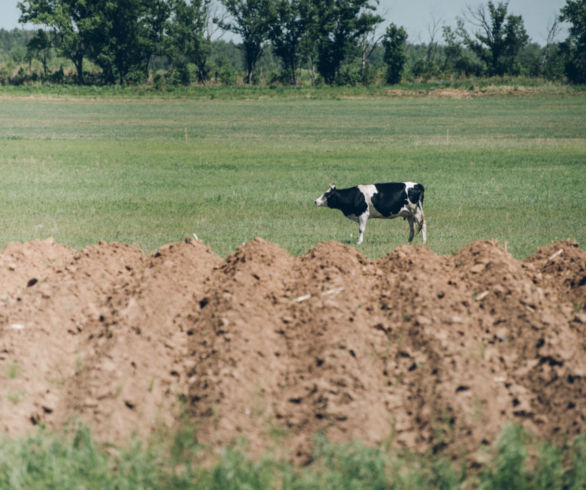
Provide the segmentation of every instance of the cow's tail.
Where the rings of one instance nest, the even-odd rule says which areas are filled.
[[[420,184],[417,184],[413,187],[417,197],[417,203],[418,209],[416,215],[416,220],[418,227],[417,233],[421,232],[422,234],[423,243],[426,243],[427,236],[425,219],[422,206],[424,201],[424,186]]]

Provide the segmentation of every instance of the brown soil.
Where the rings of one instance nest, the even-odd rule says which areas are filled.
[[[79,418],[87,422],[99,438],[121,443],[133,432],[145,437],[160,428],[174,429],[187,415],[196,426],[198,439],[219,448],[245,436],[253,454],[271,448],[298,462],[309,462],[314,433],[322,430],[333,442],[360,439],[370,445],[389,444],[417,451],[433,451],[474,462],[508,422],[519,422],[541,437],[561,440],[586,432],[586,253],[574,242],[550,243],[522,262],[515,259],[495,241],[475,242],[453,256],[439,256],[423,246],[402,246],[380,259],[366,259],[358,250],[335,242],[322,243],[298,258],[276,245],[256,238],[223,260],[198,240],[168,244],[151,256],[132,246],[101,243],[78,252],[50,240],[8,245],[0,254],[0,430],[16,436],[41,423],[53,429]]]

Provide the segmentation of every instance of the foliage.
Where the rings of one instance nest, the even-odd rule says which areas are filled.
[[[0,29],[0,53],[9,53],[17,49],[21,49],[26,46],[27,42],[34,36],[34,32],[18,29],[8,30],[4,29]]]
[[[570,81],[582,84],[586,83],[586,0],[567,0],[566,4],[561,10],[560,20],[571,24],[569,31],[569,36],[566,41],[562,44],[562,50],[566,58],[565,71]]]
[[[197,68],[197,75],[198,81],[204,83],[209,77],[209,66],[208,61],[211,53],[212,45],[207,29],[210,18],[210,6],[211,0],[172,0],[172,7],[173,16],[168,23],[168,33],[166,50],[171,62],[181,70],[186,71],[189,63],[194,64]],[[188,85],[191,81],[190,76],[183,79],[183,84]]]
[[[479,486],[482,490],[512,488],[521,490],[526,489],[541,489],[546,490],[556,488],[576,489],[583,488],[586,484],[585,466],[583,457],[586,456],[586,437],[582,436],[578,437],[570,444],[564,448],[551,444],[547,444],[542,441],[535,441],[521,426],[509,425],[502,432],[493,447],[491,453],[491,460],[482,470],[479,476]],[[536,462],[531,467],[527,462],[530,449],[537,454]],[[570,468],[566,467],[566,460],[570,460]]]
[[[446,44],[445,51],[445,56],[444,69],[458,76],[472,76],[470,75],[480,76],[482,72],[482,68],[473,52],[467,50],[460,40],[456,32],[450,26],[443,26],[443,37]]]
[[[508,14],[508,1],[495,3],[488,0],[488,14],[483,4],[476,9],[470,11],[471,21],[479,30],[472,35],[466,30],[464,21],[458,18],[457,34],[463,41],[478,57],[486,66],[488,75],[518,74],[518,67],[516,63],[516,58],[521,48],[527,44],[529,38],[525,30],[522,17]]]
[[[4,438],[0,450],[0,487],[13,489],[78,488],[179,488],[228,490],[233,489],[337,490],[384,489],[467,488],[495,489],[506,488],[544,490],[554,488],[580,489],[586,484],[586,438],[580,436],[570,444],[562,447],[536,440],[516,426],[507,427],[489,452],[487,464],[477,473],[452,464],[441,456],[411,454],[405,451],[384,450],[366,447],[358,441],[348,444],[333,444],[320,434],[315,437],[313,461],[308,467],[298,467],[268,455],[256,460],[248,457],[243,441],[225,449],[213,460],[204,465],[200,463],[206,455],[206,448],[198,443],[194,430],[181,430],[173,438],[149,441],[148,445],[134,438],[125,447],[101,444],[94,439],[86,426],[78,424],[60,434],[41,429],[27,438],[9,440]],[[537,465],[527,465],[527,455],[531,450],[537,454]]]
[[[30,58],[36,55],[41,60],[43,67],[43,73],[46,78],[48,74],[48,61],[52,54],[51,47],[51,42],[46,31],[39,29],[31,40],[27,44],[27,53]]]
[[[311,32],[315,35],[317,64],[317,69],[327,84],[333,84],[339,75],[343,61],[357,52],[359,42],[362,36],[384,20],[373,12],[375,8],[370,0],[327,0],[325,1],[314,1],[313,6],[315,23]]]
[[[387,28],[383,42],[385,50],[384,59],[387,66],[386,77],[387,83],[391,84],[396,84],[400,82],[406,59],[405,51],[407,36],[406,32],[402,27],[398,27],[392,23]]]
[[[218,24],[224,29],[232,32],[241,36],[246,73],[246,80],[249,84],[253,82],[253,72],[255,67],[263,52],[263,45],[267,41],[269,32],[268,16],[269,4],[269,0],[221,0],[221,1],[232,18],[232,22],[218,21]]]
[[[312,6],[310,0],[276,0],[269,4],[269,38],[273,46],[276,55],[280,58],[285,80],[292,85],[297,85],[297,74],[302,56],[308,54],[302,52],[311,43],[310,36],[310,29]]]
[[[47,26],[51,32],[51,40],[61,54],[72,61],[76,69],[78,83],[84,84],[84,59],[89,58],[101,68],[103,80],[107,83],[135,81],[147,78],[150,59],[161,40],[163,24],[168,13],[165,0],[97,0],[90,2],[81,2],[74,0],[26,0],[18,3],[22,14],[20,21]]]
[[[79,84],[84,84],[83,71],[84,57],[89,55],[89,49],[93,45],[92,37],[100,15],[97,3],[89,2],[80,2],[76,0],[25,0],[18,3],[21,13],[20,22],[47,26],[52,34],[53,43],[61,54],[72,61],[77,71],[77,80]]]
[[[212,0],[97,0],[90,2],[71,0],[24,0],[19,3],[22,21],[41,26],[36,32],[0,30],[0,83],[25,84],[35,82],[125,84],[153,83],[162,91],[174,84],[209,83],[238,84],[243,77],[247,83],[286,84],[384,84],[390,72],[376,28],[383,20],[376,12],[377,0],[225,0],[226,14],[221,18],[210,18]],[[566,75],[574,84],[584,80],[584,65],[583,0],[570,0],[560,13],[560,20],[571,23],[570,36],[562,43],[556,42],[557,22],[551,27],[545,47],[528,42],[522,17],[508,14],[509,2],[489,2],[469,9],[465,19],[458,18],[456,28],[435,22],[428,43],[416,45],[406,44],[402,75],[405,79],[446,80],[464,77],[520,75],[560,80]],[[215,26],[233,32],[237,37],[228,42],[212,38]],[[443,31],[444,44],[437,43],[435,35]],[[390,80],[397,80],[399,75],[392,75]],[[400,63],[400,55],[393,63]]]
[[[162,36],[162,31],[168,12],[164,0],[125,0],[121,1],[103,0],[97,0],[92,4],[97,6],[100,14],[92,33],[92,46],[91,59],[102,68],[102,75],[106,83],[114,83],[116,79],[121,85],[131,80],[145,80],[148,76],[148,66],[151,56],[155,51]]]

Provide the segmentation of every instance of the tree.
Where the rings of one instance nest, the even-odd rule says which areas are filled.
[[[378,35],[377,30],[377,25],[372,25],[369,31],[364,32],[361,37],[359,44],[361,64],[361,79],[363,84],[366,85],[369,83],[369,78],[368,63],[371,57],[377,48],[384,35]]]
[[[39,29],[35,34],[35,35],[27,44],[27,50],[30,57],[36,56],[41,62],[43,66],[43,74],[46,78],[48,70],[47,65],[49,59],[51,55],[51,43],[48,35],[46,31]]]
[[[151,58],[161,41],[164,26],[169,14],[166,0],[95,0],[91,3],[100,11],[96,16],[90,36],[90,45],[89,56],[102,70],[102,77],[106,83],[113,83],[117,81],[121,84],[127,82],[129,78],[134,79],[148,77],[148,67]]]
[[[326,83],[333,84],[339,76],[343,61],[359,51],[359,44],[364,34],[370,32],[374,26],[384,20],[374,12],[377,8],[368,0],[313,0],[314,20],[315,24],[312,31],[316,37],[317,61],[317,68]]]
[[[246,80],[248,84],[252,83],[253,74],[255,67],[263,52],[263,45],[268,40],[269,26],[268,20],[269,4],[269,0],[220,0],[225,7],[232,18],[232,22],[218,21],[218,19],[214,19],[222,28],[241,36],[242,40],[242,47],[246,72]]]
[[[101,67],[103,76],[105,82],[112,84],[118,80],[122,85],[129,72],[139,64],[140,52],[140,45],[138,38],[140,26],[138,22],[139,10],[139,0],[122,0],[118,2],[106,0],[95,0],[95,3],[100,4],[100,15],[98,23],[92,34],[92,46],[91,55],[93,60]]]
[[[83,63],[86,56],[101,67],[103,80],[111,84],[118,80],[120,84],[126,81],[130,74],[144,73],[148,77],[148,67],[150,59],[162,35],[162,28],[168,14],[167,0],[26,0],[18,3],[21,13],[20,22],[28,22],[48,26],[53,43],[60,53],[71,60],[76,68],[78,83],[84,84]]]
[[[269,3],[269,37],[276,55],[281,61],[284,75],[291,85],[297,85],[297,72],[300,59],[303,49],[303,41],[308,37],[311,20],[312,5],[310,0],[277,0]]]
[[[565,68],[566,75],[571,82],[576,83],[586,83],[586,0],[567,0],[565,5],[561,10],[560,21],[570,23],[569,34],[568,38],[561,46],[563,52],[566,59]]]
[[[143,43],[144,58],[146,62],[144,65],[145,71],[145,76],[148,80],[149,74],[149,70],[154,56],[162,53],[166,35],[165,31],[169,17],[171,14],[171,8],[169,0],[147,0],[146,18],[144,19],[143,26],[141,33],[141,37]]]
[[[427,66],[430,72],[432,67],[436,65],[436,58],[438,51],[438,47],[437,36],[441,26],[441,20],[436,18],[432,16],[431,24],[428,24],[428,29],[429,41],[426,52],[425,63]]]
[[[445,57],[443,71],[451,72],[459,76],[480,75],[482,74],[483,69],[479,62],[470,51],[466,49],[462,41],[455,31],[449,26],[443,26],[443,37],[445,45],[444,50]]]
[[[78,83],[84,84],[83,69],[84,58],[90,45],[89,38],[91,32],[95,26],[96,18],[98,13],[93,2],[82,2],[78,0],[26,0],[18,3],[17,5],[21,12],[19,22],[46,26],[51,31],[54,45],[63,56],[71,60],[76,68]]]
[[[516,69],[515,64],[515,59],[521,48],[525,46],[529,39],[525,29],[522,17],[508,14],[508,1],[496,3],[489,1],[487,11],[484,5],[480,5],[476,9],[468,8],[469,22],[479,30],[472,35],[468,33],[463,20],[459,18],[458,23],[457,33],[463,40],[465,45],[471,49],[485,64],[489,75],[501,75],[514,73]]]
[[[395,84],[400,82],[406,58],[405,50],[407,37],[407,33],[403,27],[399,27],[392,23],[388,27],[382,42],[385,49],[384,60],[387,66],[386,79],[389,84]]]
[[[207,30],[210,17],[210,8],[211,0],[172,0],[172,7],[173,14],[168,26],[167,52],[173,63],[186,73],[188,63],[193,63],[197,68],[197,75],[200,82],[205,83],[209,76],[208,58],[211,52],[211,41]],[[188,77],[184,77],[184,81],[188,81]]]
[[[561,54],[560,45],[556,40],[560,30],[560,25],[559,18],[555,17],[552,22],[548,27],[547,32],[547,39],[541,55],[539,73],[548,79],[562,79],[564,74],[563,57]]]
[[[441,49],[437,39],[441,27],[441,20],[432,16],[430,25],[428,24],[427,29],[429,40],[428,44],[414,45],[410,46],[416,50],[415,57],[410,66],[412,74],[417,77],[422,77],[427,79],[433,76],[439,76],[442,68],[446,66],[441,61],[441,55],[443,52],[443,46]],[[409,60],[409,52],[408,57]]]

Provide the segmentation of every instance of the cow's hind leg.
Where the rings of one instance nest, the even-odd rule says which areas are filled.
[[[418,225],[418,232],[422,232],[422,241],[424,245],[426,242],[426,223],[423,211],[421,207],[419,207],[417,212],[416,214],[416,218]]]

